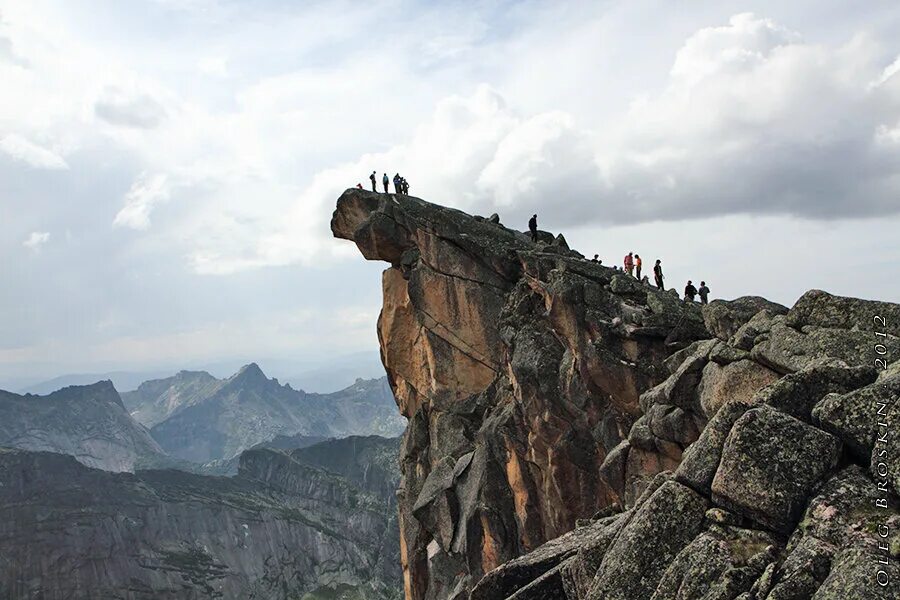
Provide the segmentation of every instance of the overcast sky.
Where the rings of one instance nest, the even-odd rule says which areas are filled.
[[[316,361],[375,347],[382,264],[365,262],[350,243],[331,239],[328,224],[336,196],[374,171],[406,174],[414,196],[483,214],[499,211],[504,222],[524,228],[528,215],[538,211],[542,228],[564,233],[573,247],[611,263],[631,249],[649,260],[662,256],[671,286],[705,278],[717,298],[757,293],[789,305],[807,288],[900,302],[900,8],[895,1],[685,2],[631,0],[616,2],[294,2],[286,0],[0,1],[0,379],[116,369],[172,369],[218,361],[271,358]]]

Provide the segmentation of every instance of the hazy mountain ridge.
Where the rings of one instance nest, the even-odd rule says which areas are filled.
[[[168,458],[147,429],[132,419],[111,382],[103,381],[91,385],[66,387],[46,396],[22,395],[0,390],[0,445],[36,451],[45,451],[69,454],[85,465],[111,471],[130,471],[140,467],[166,464]]]
[[[135,391],[122,394],[134,417],[150,426],[152,435],[164,450],[174,457],[198,463],[231,459],[246,450],[280,436],[307,436],[334,437],[375,434],[391,437],[400,434],[406,422],[397,412],[392,393],[384,380],[358,380],[348,388],[329,394],[306,393],[267,377],[255,363],[250,363],[229,379],[219,380],[204,372],[181,372],[171,378],[146,382]]]

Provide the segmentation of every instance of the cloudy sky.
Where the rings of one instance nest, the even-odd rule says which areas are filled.
[[[405,173],[414,195],[522,225],[536,211],[544,229],[564,232],[573,247],[613,263],[629,250],[664,260],[671,285],[704,278],[718,298],[757,293],[790,305],[807,288],[900,302],[900,10],[894,1],[846,2],[684,2],[632,0],[615,2],[294,2],[286,0],[0,0],[0,381],[81,371],[178,368],[222,361],[269,358],[313,362],[375,348],[381,265],[364,262],[348,242],[331,240],[328,223],[337,196],[374,170]]]

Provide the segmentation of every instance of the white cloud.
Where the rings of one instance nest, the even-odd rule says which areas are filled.
[[[0,151],[18,161],[25,163],[34,168],[52,170],[64,170],[70,167],[60,155],[53,151],[37,144],[17,134],[8,134],[0,142]]]
[[[41,247],[49,241],[50,237],[50,232],[40,232],[36,231],[30,233],[30,234],[23,243],[23,246],[33,251],[39,251]]]
[[[170,197],[170,188],[169,179],[166,174],[157,174],[151,175],[144,172],[131,186],[125,197],[125,205],[116,215],[112,225],[131,228],[138,230],[146,230],[150,225],[150,215],[157,204],[167,201]]]
[[[94,105],[94,112],[100,118],[114,125],[141,128],[155,128],[166,116],[166,111],[162,104],[148,94],[139,93],[135,94],[128,93],[123,90],[113,87],[108,87]]]

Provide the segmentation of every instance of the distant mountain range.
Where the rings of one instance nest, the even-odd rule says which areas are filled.
[[[328,394],[306,393],[267,377],[253,362],[224,380],[202,371],[187,371],[141,383],[136,390],[120,395],[111,381],[68,386],[43,396],[0,391],[0,524],[0,598],[131,598],[135,600],[221,598],[400,600],[402,589],[395,490],[399,484],[399,437],[405,424],[385,379],[359,380],[343,390]]]
[[[150,429],[151,435],[170,456],[197,463],[230,459],[259,444],[280,436],[301,436],[337,437],[374,434],[392,437],[402,433],[406,420],[398,414],[393,396],[385,379],[359,380],[346,389],[330,394],[307,393],[267,378],[257,364],[251,362],[230,378],[219,380],[208,373],[183,371],[172,377],[145,382],[135,391],[122,394],[123,402],[137,421]]]
[[[268,378],[254,362],[225,380],[201,371],[183,371],[171,377],[146,381],[135,390],[120,395],[110,381],[67,387],[44,396],[0,391],[0,446],[70,454],[85,465],[111,471],[132,471],[136,469],[172,467],[195,472],[234,474],[240,452],[256,447],[297,448],[330,438],[375,434],[393,438],[403,432],[405,420],[399,413],[386,379],[358,380],[346,389],[329,394],[306,393]]]
[[[356,378],[372,379],[381,377],[385,374],[378,351],[364,351],[329,358],[325,361],[267,359],[256,361],[264,367],[267,372],[276,376],[284,383],[289,383],[296,389],[301,389],[308,392],[329,393],[343,389],[353,384]],[[83,373],[70,373],[43,380],[33,377],[0,377],[0,388],[23,394],[29,393],[45,395],[64,387],[75,385],[85,385],[104,380],[111,380],[119,392],[133,391],[143,382],[167,377],[176,369],[155,369],[151,370],[114,370]],[[207,372],[216,377],[223,378],[235,372],[248,361],[232,361],[193,365],[187,370]]]
[[[87,386],[70,386],[45,396],[23,395],[0,391],[0,445],[34,451],[48,451],[71,455],[85,465],[111,471],[132,471],[136,468],[170,464],[164,451],[152,437],[149,431],[130,416],[111,382],[103,381]]]

